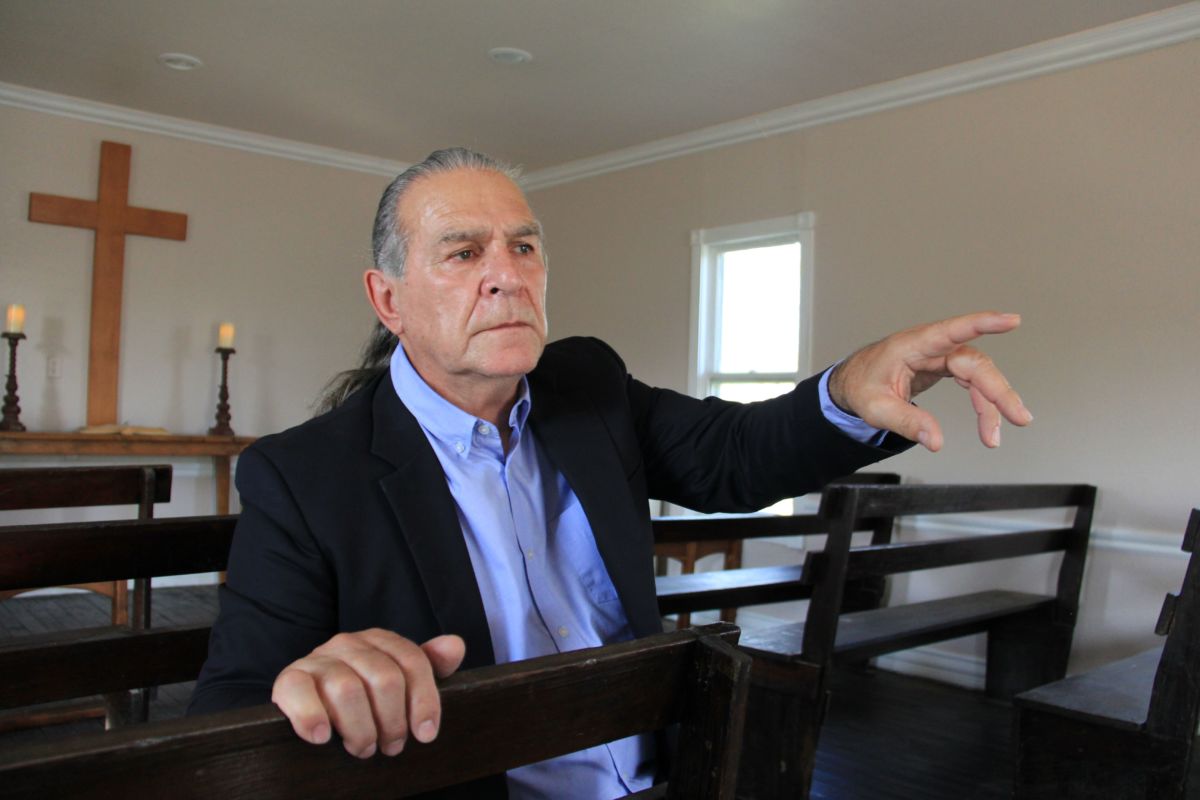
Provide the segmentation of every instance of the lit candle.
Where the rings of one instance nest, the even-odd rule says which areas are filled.
[[[231,349],[233,345],[235,333],[235,327],[233,323],[226,322],[219,325],[218,338],[218,347],[222,348]]]
[[[12,304],[7,307],[6,324],[5,332],[12,333],[22,333],[25,320],[25,310],[22,304]]]

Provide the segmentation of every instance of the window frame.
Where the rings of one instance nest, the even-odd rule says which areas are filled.
[[[815,216],[811,211],[793,215],[746,223],[692,230],[691,234],[692,252],[688,388],[689,394],[698,397],[711,395],[713,382],[797,382],[808,375],[811,368],[813,255]],[[726,251],[793,243],[800,244],[799,348],[796,372],[750,373],[729,373],[716,371],[715,354],[720,323],[717,305],[720,256]]]

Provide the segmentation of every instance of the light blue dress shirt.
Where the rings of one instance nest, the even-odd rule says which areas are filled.
[[[632,639],[632,631],[597,548],[590,525],[571,486],[543,453],[527,424],[531,403],[527,381],[521,380],[518,399],[509,415],[510,447],[507,455],[495,425],[466,413],[436,393],[413,369],[402,347],[396,347],[389,369],[396,393],[417,420],[442,465],[456,509],[483,602],[497,664]],[[654,772],[654,736],[647,733],[509,771],[507,778],[511,800],[570,798],[606,800],[650,787]],[[828,397],[828,370],[819,383],[820,406],[827,419],[859,442],[877,442],[883,433],[837,408]]]
[[[576,496],[561,473],[548,461],[526,424],[531,404],[527,382],[522,378],[519,398],[510,415],[510,449],[506,455],[496,426],[462,411],[433,391],[414,370],[401,347],[397,347],[391,361],[391,378],[397,394],[418,421],[442,466],[453,498],[483,602],[497,664],[632,639],[632,631],[597,548],[590,525]],[[507,776],[511,799],[570,798],[606,800],[650,787],[654,773],[654,738],[647,733],[510,771]]]

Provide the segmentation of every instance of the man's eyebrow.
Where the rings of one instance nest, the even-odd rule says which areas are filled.
[[[443,233],[439,238],[437,244],[441,245],[468,242],[475,242],[487,237],[487,231],[481,228],[480,229],[462,230],[449,230]]]
[[[509,239],[515,239],[529,237],[533,237],[542,238],[542,227],[539,221],[534,220],[509,231],[508,236]]]
[[[438,245],[456,244],[466,242],[477,242],[489,238],[490,230],[483,228],[475,229],[453,229],[445,231],[437,240]],[[518,226],[506,232],[506,239],[517,239],[531,236],[541,238],[542,234],[542,226],[538,221],[534,220]]]

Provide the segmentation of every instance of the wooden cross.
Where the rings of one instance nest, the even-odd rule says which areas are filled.
[[[178,240],[186,239],[187,215],[128,206],[131,153],[130,145],[104,141],[102,145],[99,178],[98,199],[94,201],[34,193],[30,194],[29,221],[88,228],[95,231],[92,282],[88,376],[87,425],[117,423],[117,394],[125,235],[139,235]]]

